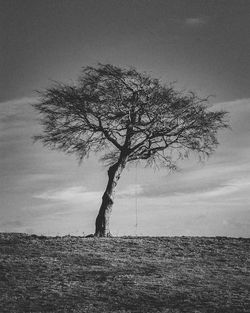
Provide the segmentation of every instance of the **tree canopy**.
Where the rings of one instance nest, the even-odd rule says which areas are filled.
[[[197,152],[200,156],[210,155],[218,145],[217,134],[219,129],[228,127],[225,111],[212,111],[207,99],[201,99],[193,92],[184,93],[175,90],[172,84],[166,85],[144,73],[140,73],[133,68],[123,69],[109,64],[105,65],[99,64],[99,67],[86,67],[75,84],[66,84],[56,83],[51,87],[40,93],[41,101],[34,106],[43,116],[41,120],[44,130],[43,134],[34,138],[41,140],[45,145],[70,153],[76,154],[81,160],[92,152],[103,152],[102,159],[109,165],[116,163],[121,154],[126,155],[128,162],[139,160],[144,160],[148,164],[155,164],[174,168],[176,159],[187,156],[190,151]]]

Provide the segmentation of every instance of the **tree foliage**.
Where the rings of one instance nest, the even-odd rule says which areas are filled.
[[[144,73],[140,73],[133,68],[123,69],[109,64],[105,65],[100,64],[96,67],[86,67],[75,84],[64,84],[56,83],[51,87],[40,93],[41,101],[33,106],[42,114],[41,122],[44,127],[44,132],[34,138],[42,141],[44,145],[70,153],[76,154],[81,160],[92,152],[102,152],[102,158],[109,166],[118,162],[121,155],[126,158],[126,162],[142,160],[149,164],[161,165],[170,168],[175,168],[175,160],[187,156],[190,151],[196,152],[201,156],[207,156],[211,154],[218,144],[217,137],[217,130],[228,127],[225,111],[212,111],[207,99],[201,99],[194,92],[185,93],[177,91],[170,85],[166,85]]]

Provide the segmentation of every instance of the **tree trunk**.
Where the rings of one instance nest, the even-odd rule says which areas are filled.
[[[121,174],[125,166],[126,162],[125,160],[122,160],[111,166],[108,171],[108,183],[105,191],[102,197],[102,202],[95,224],[95,232],[94,236],[99,237],[109,237],[111,236],[109,226],[109,222],[113,204],[114,195],[114,191]]]

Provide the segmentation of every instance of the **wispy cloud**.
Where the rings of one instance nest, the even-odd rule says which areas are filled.
[[[31,107],[31,105],[37,103],[39,98],[35,97],[25,97],[23,98],[10,100],[3,102],[0,103],[0,113],[1,131],[8,131],[7,135],[11,134],[15,128],[27,128],[27,122],[30,126],[34,119],[34,112]]]
[[[202,25],[207,23],[207,18],[201,17],[189,17],[191,18],[186,18],[184,22],[185,22],[186,25],[191,26],[195,26]]]
[[[1,102],[0,101],[0,106],[9,105],[15,105],[17,106],[25,104],[30,104],[37,103],[39,101],[38,97],[34,97],[35,96],[31,97],[24,97],[13,99],[8,100]]]
[[[192,197],[195,201],[195,199],[206,198],[212,198],[226,196],[226,195],[231,196],[238,192],[241,192],[249,188],[250,184],[250,177],[246,179],[240,179],[230,180],[224,184],[207,190],[199,191],[195,191],[191,193],[187,194],[188,193],[177,193],[176,196],[187,196]]]
[[[99,200],[102,194],[101,192],[97,191],[88,191],[85,187],[79,186],[72,186],[74,187],[65,188],[57,190],[50,190],[40,194],[34,195],[33,197],[38,199],[49,200],[57,201],[72,202],[74,203],[79,202],[94,201]]]
[[[23,113],[23,107],[25,106],[29,106],[32,104],[38,103],[39,99],[36,97],[21,97],[23,98],[8,100],[9,101],[0,102],[0,107],[1,117],[3,117],[15,115],[18,113]]]
[[[74,186],[58,189],[49,190],[42,193],[37,194],[33,195],[33,198],[47,200],[59,201],[72,202],[80,202],[101,200],[102,195],[104,191],[90,191],[86,188],[82,186]],[[122,198],[120,199],[134,197],[137,195],[143,195],[144,191],[142,185],[138,184],[131,184],[120,190],[116,192],[116,198]]]
[[[13,228],[22,226],[22,222],[19,220],[11,220],[7,221],[2,221],[0,224],[0,229],[6,227],[13,227]]]
[[[139,194],[141,194],[143,193],[143,189],[142,185],[138,184],[131,184],[129,185],[123,189],[121,191],[117,192],[117,196],[120,198],[133,197]]]

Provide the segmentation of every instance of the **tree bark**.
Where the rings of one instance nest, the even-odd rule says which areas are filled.
[[[114,202],[114,194],[115,188],[122,172],[125,167],[126,161],[127,160],[119,160],[119,161],[110,167],[108,171],[108,183],[105,191],[102,197],[102,202],[95,224],[95,232],[94,236],[99,237],[110,237],[111,235],[109,227],[109,222],[113,204]]]

